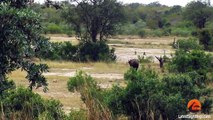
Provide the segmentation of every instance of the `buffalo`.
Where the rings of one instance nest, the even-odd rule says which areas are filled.
[[[136,59],[132,59],[128,61],[128,62],[130,66],[131,67],[137,70],[139,66],[139,61]]]

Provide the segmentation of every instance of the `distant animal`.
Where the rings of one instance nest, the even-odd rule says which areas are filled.
[[[160,64],[160,68],[163,68],[164,63],[164,59],[161,57],[154,56],[158,59],[158,60]]]
[[[144,57],[146,54],[146,52],[143,52]]]
[[[130,66],[131,67],[136,69],[137,70],[139,66],[139,61],[136,59],[132,59],[128,61],[128,62]]]

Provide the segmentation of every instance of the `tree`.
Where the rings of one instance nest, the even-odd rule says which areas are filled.
[[[209,8],[206,3],[204,3],[200,1],[195,1],[191,2],[188,4],[187,5],[183,15],[184,15],[185,19],[192,21],[195,26],[201,29],[201,28],[205,28],[205,25],[206,23],[212,15],[212,14]]]
[[[122,10],[122,5],[115,0],[71,0],[72,2],[76,2],[78,6],[72,6],[68,8],[64,14],[64,16],[68,23],[70,23],[74,26],[76,34],[82,39],[80,40],[96,42],[99,41],[103,41],[109,36],[114,34],[117,28],[117,26],[123,19],[124,18]],[[100,36],[99,37],[99,38],[96,37]]]
[[[179,5],[174,5],[169,11],[170,14],[178,13],[182,12],[182,7]]]
[[[47,70],[48,66],[44,64],[38,64],[31,62],[30,58],[35,57],[36,51],[39,51],[41,48],[41,44],[47,43],[47,39],[43,38],[40,34],[42,30],[39,17],[35,12],[27,8],[31,4],[31,0],[15,0],[17,1],[11,0],[4,0],[0,2],[0,57],[0,84],[3,84],[6,79],[6,74],[7,74],[17,69],[21,68],[21,69],[26,71],[28,74],[25,78],[29,79],[30,85],[31,90],[34,86],[39,87],[43,85],[46,89],[47,84],[46,80],[43,75],[42,77],[42,72],[48,71]]]
[[[152,2],[147,5],[147,6],[152,7],[162,7],[164,5],[162,5],[157,1],[153,2]]]
[[[166,20],[162,18],[162,13],[155,10],[151,10],[148,15],[146,20],[147,24],[148,27],[152,29],[163,28],[166,22]]]
[[[205,50],[213,50],[213,39],[212,35],[211,35],[209,30],[207,29],[205,30],[203,30],[199,31],[199,37],[198,35],[200,44],[202,44],[203,45]]]

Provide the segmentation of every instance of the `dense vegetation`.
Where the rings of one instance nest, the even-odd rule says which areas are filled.
[[[176,6],[170,7],[154,2],[146,5],[135,3],[123,5],[115,0],[71,0],[78,3],[77,5],[66,2],[55,3],[48,1],[44,4],[33,4],[31,0],[0,0],[0,7],[0,97],[1,119],[40,119],[57,120],[88,119],[92,120],[99,119],[104,119],[108,120],[117,119],[121,116],[140,120],[145,119],[149,120],[154,119],[174,119],[181,114],[188,114],[186,108],[188,101],[195,98],[200,100],[202,104],[202,114],[210,114],[213,102],[211,97],[212,91],[211,85],[213,81],[213,56],[205,51],[213,51],[213,7],[205,2],[198,1],[190,2],[186,7]],[[48,70],[48,66],[44,64],[37,64],[31,59],[35,57],[56,60],[65,60],[82,62],[95,61],[103,61],[107,62],[116,60],[113,48],[110,48],[106,42],[109,37],[116,34],[129,35],[138,35],[142,37],[155,36],[183,36],[188,38],[174,41],[173,47],[177,49],[174,56],[168,60],[163,72],[159,74],[152,69],[141,66],[139,70],[130,69],[123,75],[126,82],[126,86],[115,85],[110,89],[101,89],[97,84],[93,78],[83,72],[79,72],[75,77],[70,78],[67,84],[70,92],[76,91],[80,93],[81,97],[87,108],[85,111],[73,111],[67,116],[62,109],[62,105],[59,101],[53,100],[45,100],[39,95],[32,92],[33,88],[44,87],[44,93],[47,89],[47,82],[42,73]],[[59,43],[51,43],[41,35],[48,33],[62,33],[77,37],[79,41],[79,45],[73,45],[69,42]],[[6,76],[17,69],[21,69],[27,72],[26,78],[29,80],[29,88],[17,87],[13,81],[9,80]],[[140,58],[141,62],[149,62],[147,59]]]
[[[120,19],[126,22],[116,29],[120,29],[119,31],[107,31],[112,34],[119,33],[117,34],[132,35],[139,35],[143,37],[148,36],[166,36],[170,35],[181,36],[190,36],[192,32],[194,32],[197,28],[201,29],[206,28],[212,29],[213,27],[212,23],[213,19],[212,16],[213,8],[206,3],[198,1],[199,2],[193,2],[189,3],[184,7],[176,5],[171,7],[166,6],[156,2],[151,3],[146,5],[137,3],[126,4],[122,6],[122,11],[115,9],[117,12],[113,14],[113,9],[110,9],[109,14],[112,13],[110,17],[115,16],[120,18],[118,19],[111,19],[111,22],[115,23]],[[76,15],[77,11],[78,7],[73,5],[73,3],[67,2],[62,2],[58,4],[62,4],[64,9],[56,10],[54,7],[50,8],[43,8],[43,5],[37,4],[34,5],[34,9],[39,12],[42,16],[44,22],[43,22],[46,26],[46,33],[64,33],[70,35],[76,33],[74,32],[77,28],[77,24],[80,25],[80,24],[76,22],[81,22]],[[88,15],[94,15],[92,19],[98,17],[96,16],[102,17],[99,12],[97,14],[98,9],[93,11],[89,10],[92,8],[87,8],[87,9],[92,12]],[[65,20],[60,16],[64,16],[64,13],[66,13],[71,16],[71,15],[76,17],[72,18],[72,19],[67,15]],[[105,5],[101,6],[102,10],[107,10],[110,4]],[[72,24],[67,23],[67,18],[69,21],[75,21],[76,24]],[[124,16],[119,15],[119,12],[123,12]],[[63,12],[67,10],[67,9],[69,9],[69,12]],[[76,12],[70,12],[75,10]],[[88,17],[86,16],[81,16],[82,17]],[[101,22],[98,23],[102,24]],[[105,13],[101,11],[100,12]],[[88,22],[90,21],[85,21]],[[113,26],[108,26],[111,27]],[[111,32],[116,32],[112,33]]]
[[[134,3],[122,5],[118,3],[114,4],[108,1],[103,2],[95,2],[87,6],[90,2],[86,0],[85,4],[78,0],[74,0],[74,2],[62,2],[56,3],[62,6],[62,9],[55,9],[55,7],[44,7],[45,4],[35,4],[31,7],[41,15],[43,20],[43,24],[45,29],[44,33],[53,33],[51,34],[59,33],[59,34],[63,33],[72,36],[76,35],[80,41],[79,46],[72,46],[79,49],[73,54],[74,48],[71,50],[71,54],[76,56],[70,56],[68,60],[67,57],[53,52],[58,50],[49,50],[51,55],[55,53],[56,57],[41,56],[42,58],[49,59],[56,59],[65,58],[66,60],[77,61],[114,61],[115,59],[113,49],[111,50],[106,46],[104,50],[99,49],[94,53],[100,57],[95,57],[89,53],[81,53],[85,51],[86,47],[90,47],[91,42],[98,42],[94,44],[102,44],[108,37],[116,34],[127,35],[137,35],[141,37],[148,37],[152,36],[156,37],[165,36],[172,36],[193,37],[189,39],[191,40],[181,41],[177,41],[181,43],[179,47],[184,47],[188,50],[190,46],[197,49],[203,49],[211,51],[213,50],[213,38],[212,40],[213,32],[213,28],[212,24],[213,20],[213,15],[211,14],[213,11],[213,7],[207,3],[199,1],[190,2],[184,7],[176,5],[171,7],[166,6],[162,5],[158,2],[154,2],[146,5],[137,3]],[[193,41],[191,39],[198,39],[198,42]],[[94,45],[95,48],[100,45]],[[77,5],[73,4],[75,3],[80,3]],[[57,48],[61,46],[59,45]],[[93,48],[91,45],[91,49]]]

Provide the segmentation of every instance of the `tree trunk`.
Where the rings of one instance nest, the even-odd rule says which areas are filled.
[[[97,33],[93,31],[91,35],[91,37],[93,42],[97,42]]]
[[[0,72],[0,82],[4,81],[5,79],[5,75],[3,73],[1,69]]]

